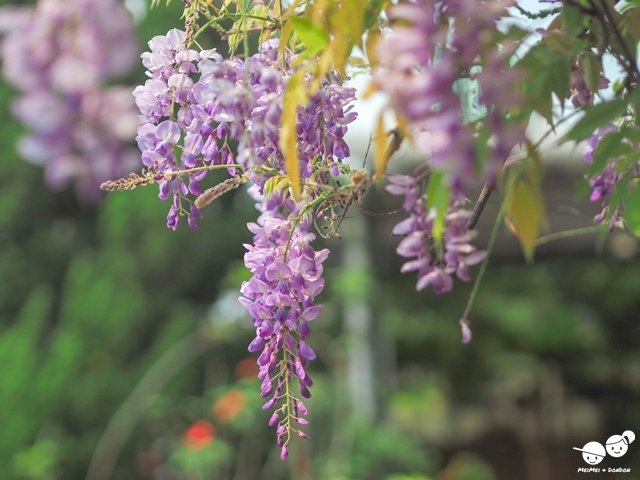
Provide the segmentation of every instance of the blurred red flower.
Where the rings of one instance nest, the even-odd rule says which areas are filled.
[[[196,450],[200,450],[207,447],[215,439],[216,433],[216,428],[211,422],[204,420],[198,420],[191,425],[185,432],[183,436],[183,444],[189,448]]]

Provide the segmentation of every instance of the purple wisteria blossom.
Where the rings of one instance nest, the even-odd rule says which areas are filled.
[[[187,215],[190,227],[196,227],[200,214],[188,197],[201,194],[200,183],[214,166],[228,166],[228,174],[237,175],[237,167],[250,171],[251,181],[261,189],[271,174],[260,173],[256,167],[267,166],[277,171],[284,172],[284,159],[279,147],[279,130],[281,122],[283,96],[289,76],[293,73],[291,66],[292,55],[286,51],[284,59],[278,57],[278,42],[273,40],[263,43],[258,53],[246,59],[238,58],[224,59],[214,50],[197,51],[184,45],[186,34],[174,28],[167,35],[154,37],[149,43],[150,51],[143,54],[142,59],[150,79],[133,91],[143,121],[137,136],[144,166],[157,171],[160,179],[160,199],[173,198],[167,218],[167,227],[177,229],[179,215]],[[302,178],[311,175],[313,162],[320,161],[329,165],[349,156],[349,150],[344,139],[347,127],[356,117],[350,105],[355,99],[355,90],[338,85],[337,80],[324,82],[320,90],[298,114],[298,142]],[[238,143],[236,152],[231,152],[230,145]]]
[[[401,121],[407,125],[416,149],[424,154],[433,168],[447,172],[453,187],[460,190],[476,182],[479,171],[483,180],[495,182],[497,173],[516,144],[524,140],[524,129],[522,125],[507,122],[506,115],[510,109],[519,107],[522,101],[517,89],[522,74],[508,65],[514,48],[505,42],[500,48],[492,42],[498,35],[497,22],[512,2],[494,2],[451,0],[408,0],[391,7],[388,12],[393,29],[382,38],[378,46],[380,65],[374,72],[374,80],[378,87],[390,95],[392,104]],[[481,91],[479,102],[487,111],[487,119],[493,136],[486,161],[482,166],[475,155],[474,131],[465,123],[458,94],[454,90],[455,81],[464,77],[477,78]],[[479,63],[483,69],[476,73]]]
[[[477,250],[471,243],[478,233],[465,227],[470,211],[463,209],[464,199],[459,196],[453,200],[446,214],[443,241],[444,251],[442,256],[438,256],[434,250],[433,233],[435,215],[428,207],[428,199],[423,193],[423,187],[414,175],[393,175],[388,177],[387,192],[404,197],[402,209],[409,213],[409,217],[397,224],[392,233],[404,237],[397,248],[397,253],[407,260],[401,268],[402,273],[415,271],[417,275],[416,287],[418,291],[430,286],[437,295],[452,290],[454,273],[461,281],[470,281],[470,267],[479,263],[485,258],[485,252]]]
[[[602,208],[601,212],[594,217],[594,223],[601,224],[608,218],[612,227],[620,218],[620,213],[617,209],[614,211],[610,211],[609,203],[610,197],[617,184],[622,179],[623,174],[618,172],[615,158],[606,164],[601,172],[589,179],[589,184],[592,190],[590,197],[591,202],[599,202]],[[618,127],[610,123],[601,127],[588,139],[583,152],[584,161],[589,165],[593,163],[595,153],[600,142],[605,135],[618,130]]]
[[[594,98],[597,92],[593,92],[588,86],[585,78],[580,66],[577,62],[573,62],[571,69],[570,84],[569,98],[575,108],[585,107],[593,104]],[[598,90],[607,88],[609,85],[609,81],[605,76],[601,75],[598,87]]]
[[[310,398],[311,394],[309,390],[313,382],[307,370],[308,363],[317,356],[307,342],[310,332],[309,323],[321,314],[322,306],[314,304],[314,299],[322,290],[324,285],[322,265],[330,252],[326,249],[315,251],[311,244],[315,237],[310,219],[295,220],[296,211],[286,214],[293,205],[291,201],[284,200],[280,194],[274,194],[272,198],[262,200],[263,212],[256,222],[248,225],[250,231],[254,234],[252,245],[246,245],[245,264],[252,274],[251,280],[242,284],[240,302],[249,312],[256,329],[256,336],[249,346],[250,352],[261,352],[258,359],[261,396],[270,399],[263,405],[264,410],[277,407],[269,421],[269,426],[276,426],[277,443],[281,448],[281,458],[286,459],[291,432],[306,439],[306,434],[294,425],[306,425],[307,410],[303,402],[293,390],[295,383],[301,397]]]
[[[407,260],[402,267],[402,272],[417,272],[417,290],[429,287],[438,294],[450,291],[453,287],[453,275],[464,281],[471,280],[470,267],[479,263],[485,258],[485,252],[478,251],[472,243],[477,234],[465,226],[471,213],[465,209],[465,193],[469,187],[482,183],[494,186],[500,170],[515,147],[526,139],[524,125],[511,119],[509,113],[520,108],[524,100],[520,92],[521,72],[509,65],[516,45],[507,40],[497,28],[499,19],[506,15],[512,1],[428,0],[403,0],[388,9],[391,30],[383,35],[377,49],[379,64],[373,71],[374,82],[378,88],[388,94],[403,132],[408,133],[415,148],[424,155],[429,169],[443,173],[451,193],[445,214],[441,248],[434,242],[434,230],[437,213],[430,205],[424,190],[425,184],[412,175],[395,175],[388,178],[387,192],[404,197],[403,208],[410,216],[395,226],[393,234],[403,236],[396,253]],[[465,118],[457,86],[462,79],[469,79],[478,85],[477,111],[484,112],[483,125],[490,133],[490,140],[483,139],[484,145],[478,146],[476,127]],[[463,321],[463,340],[471,340],[468,324]],[[477,157],[478,150],[486,151],[484,158]]]
[[[308,343],[309,323],[321,313],[321,307],[313,302],[324,286],[322,265],[329,254],[328,250],[315,251],[311,244],[314,239],[311,203],[318,191],[305,189],[300,201],[294,201],[288,192],[281,190],[265,192],[266,182],[273,177],[286,178],[284,158],[279,146],[283,99],[289,77],[294,73],[292,52],[286,51],[279,56],[277,40],[266,41],[251,57],[223,59],[215,50],[196,50],[186,45],[186,33],[176,29],[149,41],[150,51],[141,55],[149,79],[133,91],[142,119],[137,138],[145,167],[157,173],[161,199],[173,199],[167,218],[167,227],[176,230],[180,215],[187,215],[189,226],[195,228],[201,215],[192,199],[202,192],[200,183],[213,168],[226,170],[230,176],[246,173],[251,184],[249,191],[256,199],[261,214],[257,221],[248,225],[254,243],[246,245],[245,264],[253,276],[242,285],[240,303],[249,311],[256,330],[256,336],[249,346],[250,352],[261,352],[257,361],[260,368],[261,396],[269,399],[263,408],[275,410],[268,424],[275,427],[282,458],[286,458],[291,434],[307,437],[296,425],[305,425],[307,410],[299,396],[309,398],[312,381],[306,367],[316,354]],[[351,153],[344,139],[348,126],[357,117],[352,105],[356,90],[342,86],[339,76],[330,74],[321,83],[319,89],[297,113],[297,142],[301,179],[306,180],[313,176],[313,183],[328,183],[339,171],[337,165]]]
[[[2,10],[13,20],[0,23],[5,36],[2,42],[3,75],[22,94],[13,106],[14,113],[31,132],[19,142],[18,149],[25,159],[44,166],[46,183],[52,188],[61,189],[74,182],[77,195],[84,200],[95,200],[99,195],[100,182],[126,174],[137,164],[137,155],[129,145],[135,134],[137,123],[134,104],[128,89],[117,86],[106,86],[112,79],[127,72],[134,66],[137,49],[132,20],[120,1],[113,0],[39,0],[33,8]]]

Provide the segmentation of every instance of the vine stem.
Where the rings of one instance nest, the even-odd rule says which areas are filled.
[[[629,64],[629,68],[627,70],[630,76],[637,78],[640,73],[635,56],[630,50],[628,45],[623,36],[609,7],[607,4],[606,0],[600,0],[603,10],[605,16],[611,25],[614,34],[620,45]]]
[[[479,288],[485,274],[497,237],[498,230],[504,216],[504,212],[505,204],[503,203],[495,221],[487,248],[487,256],[483,262],[477,276],[471,293],[462,317],[470,324],[470,321],[468,317],[475,302]],[[600,226],[590,226],[558,232],[543,236],[537,240],[536,245],[540,245],[548,243],[552,241],[569,238],[580,235],[584,235],[603,232],[604,228]]]
[[[601,226],[590,226],[574,229],[558,232],[546,235],[538,238],[535,245],[540,245],[548,243],[552,241],[569,238],[581,235],[586,235],[594,233],[601,233],[607,230],[606,228]]]
[[[171,179],[181,175],[207,170],[209,171],[226,169],[231,168],[236,168],[240,169],[245,168],[241,165],[237,164],[230,164],[226,165],[208,165],[186,169],[178,170],[170,172],[162,173],[165,180]]]
[[[506,203],[503,202],[499,211],[492,229],[489,241],[487,247],[487,255],[481,266],[475,281],[465,309],[462,318],[467,320],[469,322],[468,316],[473,306],[488,265],[497,237],[498,232],[504,216],[504,212]]]
[[[494,189],[495,188],[487,183],[486,182],[474,206],[472,213],[467,221],[466,226],[467,230],[471,230],[475,228],[484,209]]]

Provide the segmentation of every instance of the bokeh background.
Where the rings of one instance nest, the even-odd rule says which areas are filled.
[[[206,209],[200,231],[165,229],[166,206],[157,199],[156,187],[108,194],[98,204],[79,203],[72,190],[53,193],[44,187],[42,170],[21,160],[14,147],[24,128],[12,119],[10,105],[16,91],[0,82],[0,186],[0,479],[171,479],[485,480],[509,479],[542,480],[585,478],[576,470],[585,464],[574,448],[630,429],[640,435],[640,272],[636,240],[622,234],[573,238],[544,245],[533,264],[527,266],[514,239],[503,229],[472,315],[474,338],[470,345],[461,344],[458,322],[472,287],[461,283],[449,296],[415,292],[413,277],[400,275],[390,230],[397,217],[367,215],[354,209],[344,225],[343,239],[326,242],[333,252],[326,270],[325,312],[314,324],[314,396],[309,403],[311,440],[294,442],[288,462],[281,462],[258,395],[255,361],[245,349],[252,336],[250,321],[236,302],[240,283],[246,278],[242,243],[251,239],[245,224],[256,216],[252,201],[241,191],[233,192]],[[560,161],[549,166],[546,181],[551,232],[589,225],[594,211],[580,195],[580,172]],[[140,43],[175,26],[181,11],[175,6],[152,10],[137,27]],[[631,468],[631,473],[603,473],[598,478],[640,479],[640,444],[637,440],[622,459],[607,459],[599,466]],[[378,188],[366,200],[367,211],[389,212],[398,207]],[[481,222],[481,244],[486,244],[494,202]],[[122,82],[136,84],[144,78],[142,66]],[[354,151],[365,151],[367,136],[355,140]],[[407,168],[411,160],[400,155],[396,168]]]

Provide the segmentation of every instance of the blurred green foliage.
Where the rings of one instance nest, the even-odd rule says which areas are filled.
[[[0,479],[83,479],[98,441],[113,416],[149,372],[186,337],[207,324],[220,343],[177,375],[164,390],[146,392],[143,413],[131,419],[136,425],[119,457],[114,478],[215,479],[440,480],[489,480],[532,476],[527,465],[547,462],[554,479],[572,478],[581,460],[570,447],[640,426],[640,355],[636,346],[640,337],[639,262],[616,263],[608,259],[555,259],[528,267],[507,264],[491,266],[471,319],[475,341],[462,346],[457,322],[470,290],[462,285],[445,298],[416,293],[411,279],[377,269],[375,277],[361,267],[345,269],[333,264],[323,317],[313,324],[319,359],[313,370],[316,386],[310,403],[312,441],[295,443],[288,463],[280,463],[263,410],[245,347],[251,335],[248,319],[243,326],[209,311],[213,301],[229,289],[236,292],[245,272],[234,267],[249,236],[244,225],[254,214],[250,200],[231,194],[206,209],[201,231],[168,231],[163,224],[167,205],[157,199],[155,188],[109,194],[101,205],[79,205],[70,192],[51,193],[43,187],[41,170],[20,160],[13,149],[21,127],[5,120],[0,141],[2,167],[0,205]],[[378,337],[372,340],[379,372],[376,393],[381,408],[371,423],[355,421],[345,391],[347,349],[339,306],[343,302],[372,299]],[[203,449],[192,449],[183,441],[184,432],[194,421],[205,418],[215,423],[216,433]],[[141,40],[174,26],[177,9],[155,10],[139,28]],[[8,119],[11,91],[0,85],[0,115]],[[634,444],[625,458],[625,465],[640,467],[640,449]],[[373,258],[390,253],[376,251]]]
[[[98,437],[114,411],[158,357],[187,333],[193,331],[208,301],[215,297],[229,259],[241,257],[245,230],[241,207],[233,216],[226,214],[232,197],[209,211],[201,232],[170,232],[162,225],[167,206],[158,200],[154,188],[129,193],[109,195],[102,205],[79,205],[70,192],[53,193],[44,189],[41,170],[18,159],[14,145],[22,130],[16,122],[4,121],[0,144],[3,171],[0,197],[0,349],[3,376],[0,385],[0,407],[2,478],[83,478]],[[175,9],[153,11],[139,30],[142,39],[167,30],[179,15]],[[195,370],[178,381],[175,390],[183,395],[195,388],[199,374]],[[0,114],[9,119],[12,91],[0,84]],[[226,227],[223,232],[219,226],[223,217]]]

